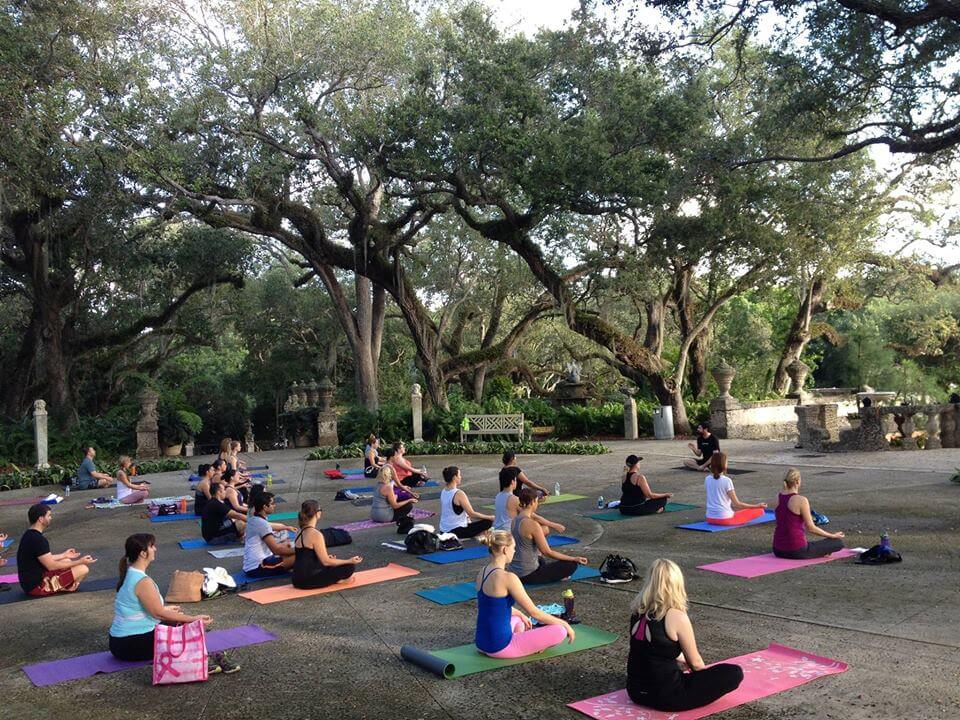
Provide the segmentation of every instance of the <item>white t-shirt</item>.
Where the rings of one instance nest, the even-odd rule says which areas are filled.
[[[713,474],[708,474],[705,479],[706,503],[706,518],[727,519],[733,517],[734,513],[728,492],[735,489],[732,480],[723,474],[720,478],[714,478]]]
[[[248,519],[245,534],[243,561],[243,569],[245,573],[259,567],[264,559],[273,555],[263,538],[268,535],[272,535],[273,531],[268,521],[259,516],[251,515]]]

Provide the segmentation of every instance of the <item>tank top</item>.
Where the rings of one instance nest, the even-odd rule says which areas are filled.
[[[109,634],[114,637],[125,637],[152,632],[159,621],[147,612],[135,592],[136,585],[145,578],[150,579],[156,589],[156,583],[142,571],[134,568],[128,568],[121,586],[116,595],[115,602],[115,615],[109,630]]]
[[[505,530],[509,531],[511,519],[508,514],[508,503],[513,494],[509,490],[505,490],[498,493],[495,497],[495,509],[494,530]]]
[[[447,489],[441,490],[440,501],[440,509],[441,513],[440,517],[439,526],[441,532],[450,532],[457,528],[466,527],[469,523],[469,518],[462,507],[454,506],[453,500],[460,488]]]
[[[644,494],[642,488],[634,484],[632,480],[636,473],[630,472],[626,474],[621,486],[622,493],[621,502],[621,506],[634,506],[641,505],[649,499]]]
[[[387,500],[380,492],[381,488],[379,483],[373,495],[373,501],[371,509],[371,520],[375,522],[389,522],[393,521],[394,511]],[[383,483],[393,488],[394,484],[392,480],[388,483]]]
[[[369,454],[371,449],[370,445],[367,445],[364,452],[364,468],[366,469],[372,466],[376,466],[374,462],[371,462]],[[379,453],[374,449],[374,457],[375,459],[379,458]]]
[[[515,542],[515,553],[513,561],[508,565],[508,570],[523,578],[536,570],[539,566],[540,553],[533,540],[521,536],[520,527],[524,517],[518,514],[511,523],[511,533]]]
[[[791,511],[788,506],[789,501],[797,493],[780,493],[778,497],[778,504],[775,510],[776,524],[773,537],[773,549],[780,551],[793,551],[805,548],[807,543],[802,516]]]
[[[302,542],[303,530],[301,530],[294,541],[295,547],[295,559],[292,571],[292,582],[295,587],[302,581],[308,581],[323,571],[325,567],[320,561],[314,548],[308,548],[301,545],[297,547],[297,542]]]
[[[131,494],[135,491],[123,483],[120,479],[120,474],[123,470],[118,470],[116,477],[117,497],[118,500],[122,500]]]
[[[656,695],[673,693],[680,688],[682,675],[676,659],[681,651],[679,641],[670,639],[665,630],[665,619],[657,620],[648,617],[634,615],[630,621],[630,646],[628,658],[628,686],[642,693],[649,692]],[[650,629],[650,640],[646,640],[646,629]],[[636,632],[632,628],[639,622]]]
[[[496,653],[507,647],[512,639],[511,617],[514,600],[509,594],[503,597],[493,597],[486,594],[483,588],[485,580],[498,568],[494,568],[485,572],[481,580],[477,595],[478,609],[475,642],[477,648],[486,653]]]

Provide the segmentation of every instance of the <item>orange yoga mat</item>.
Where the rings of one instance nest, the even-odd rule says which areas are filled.
[[[391,563],[384,567],[359,571],[353,575],[350,582],[344,583],[338,583],[323,588],[303,590],[295,588],[291,585],[286,585],[239,593],[239,596],[253,601],[259,604],[268,604],[340,591],[420,574],[419,570]]]

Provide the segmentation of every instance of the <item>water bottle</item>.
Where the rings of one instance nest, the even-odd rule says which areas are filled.
[[[603,509],[605,504],[603,495],[602,494],[598,497],[597,504],[597,508],[599,509]]]
[[[558,497],[561,493],[561,489],[560,484],[559,482],[555,482],[554,491],[554,495]]]
[[[70,486],[69,484],[64,487],[64,491],[65,497],[69,497],[70,495]]]
[[[273,482],[272,473],[268,473],[267,477],[267,481],[266,483],[268,487],[272,486]]]
[[[880,546],[882,551],[887,551],[891,549],[891,545],[889,536],[888,531],[884,530],[880,537]]]
[[[564,617],[572,617],[574,614],[574,601],[575,597],[572,589],[568,588],[562,594],[564,609]]]

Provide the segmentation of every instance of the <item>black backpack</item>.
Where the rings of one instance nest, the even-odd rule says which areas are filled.
[[[890,548],[884,548],[880,545],[876,545],[861,554],[856,563],[874,565],[902,562],[902,557],[900,553]]]
[[[432,533],[425,530],[417,530],[406,535],[405,542],[407,552],[416,555],[421,555],[437,551],[439,548],[439,539],[436,533]]]
[[[639,577],[637,569],[634,563],[628,558],[615,554],[611,554],[606,557],[600,567],[601,581],[607,583],[613,584],[629,582]]]

